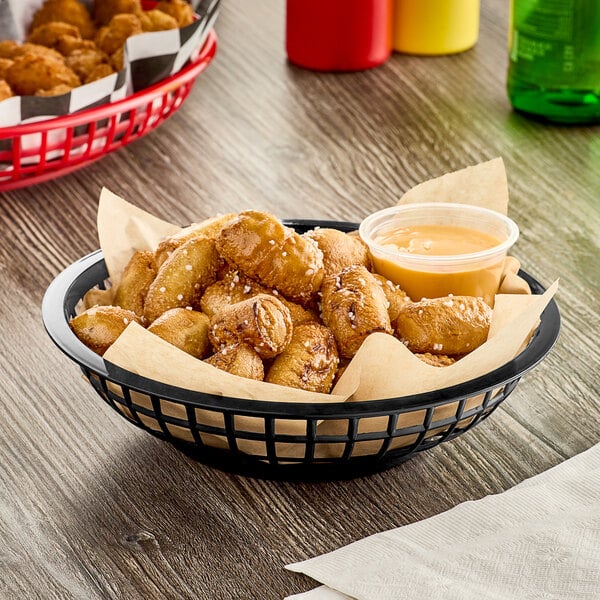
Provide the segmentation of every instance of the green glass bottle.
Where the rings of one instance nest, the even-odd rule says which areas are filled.
[[[507,82],[508,95],[512,105],[518,111],[546,120],[563,123],[600,123],[600,0],[511,0],[510,58]]]

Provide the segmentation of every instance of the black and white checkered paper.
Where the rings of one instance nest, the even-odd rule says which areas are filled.
[[[7,127],[66,115],[122,99],[131,94],[146,88],[179,71],[202,46],[217,17],[220,0],[200,0],[193,3],[198,18],[194,23],[179,29],[145,33],[128,38],[125,48],[125,69],[99,80],[76,88],[66,94],[53,97],[12,97],[0,103],[0,127]],[[44,0],[0,0],[0,39],[16,39],[21,42],[26,34],[26,25]],[[91,0],[83,1],[91,6]]]

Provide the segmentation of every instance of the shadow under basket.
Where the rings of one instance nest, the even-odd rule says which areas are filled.
[[[81,343],[69,328],[68,322],[85,293],[95,286],[104,288],[108,275],[102,253],[98,250],[68,267],[49,286],[43,299],[42,316],[46,330],[56,345],[79,366],[97,393],[115,410],[133,424],[173,444],[192,458],[221,469],[253,476],[288,479],[319,479],[348,478],[382,470],[402,462],[419,453],[465,433],[490,415],[514,390],[522,375],[537,365],[552,348],[559,335],[561,317],[553,299],[541,315],[541,321],[528,346],[514,359],[492,372],[459,385],[417,395],[369,401],[323,404],[248,400],[196,392],[164,384],[135,374],[108,363]],[[357,229],[356,223],[306,220],[283,221],[301,233],[317,226],[349,231]],[[545,290],[533,277],[521,271],[520,275],[529,283],[535,295]]]

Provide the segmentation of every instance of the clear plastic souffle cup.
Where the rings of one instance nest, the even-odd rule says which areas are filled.
[[[416,302],[424,298],[444,297],[451,294],[481,297],[492,307],[500,284],[505,259],[509,250],[519,237],[519,230],[515,222],[503,214],[484,208],[471,205],[440,202],[398,205],[381,210],[370,215],[363,220],[359,229],[360,236],[369,247],[375,271],[397,284]],[[404,243],[412,237],[419,244]],[[401,238],[403,243],[394,243]],[[441,253],[435,248],[442,248]]]

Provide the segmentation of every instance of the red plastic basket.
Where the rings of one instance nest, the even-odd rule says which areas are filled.
[[[116,150],[142,137],[155,129],[178,109],[190,92],[197,77],[208,65],[216,54],[217,42],[216,34],[212,30],[197,57],[176,74],[148,88],[115,102],[69,115],[12,127],[0,128],[0,192],[31,185],[59,177],[83,167]]]

